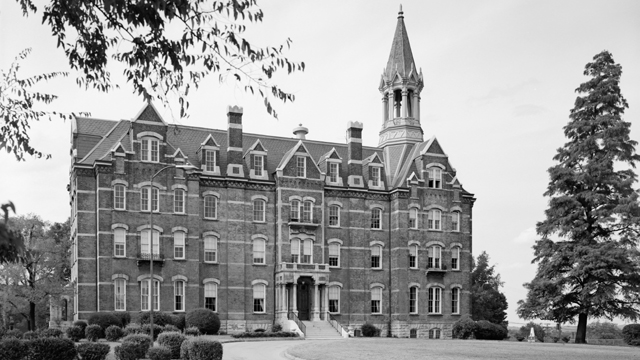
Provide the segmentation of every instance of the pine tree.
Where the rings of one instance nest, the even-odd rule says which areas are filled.
[[[477,321],[481,320],[485,320],[508,327],[506,309],[509,307],[505,295],[498,290],[503,284],[499,274],[494,274],[495,270],[495,265],[489,266],[489,256],[486,252],[482,252],[478,257],[474,264],[471,276],[472,280],[471,299],[472,297],[472,318]]]
[[[623,121],[622,116],[628,105],[621,93],[619,85],[622,69],[606,50],[593,57],[594,61],[587,64],[583,74],[592,78],[575,89],[579,95],[570,114],[570,121],[563,129],[568,141],[553,158],[559,163],[549,169],[550,181],[545,195],[550,198],[545,220],[537,224],[537,233],[542,237],[534,246],[535,256],[533,262],[538,264],[537,274],[531,282],[524,284],[528,291],[527,300],[519,301],[518,314],[525,319],[538,318],[562,323],[578,321],[576,343],[585,343],[587,317],[611,319],[616,316],[632,320],[640,319],[640,252],[638,248],[640,237],[640,205],[637,192],[632,186],[636,181],[635,162],[640,161],[640,156],[634,152],[637,142],[629,139],[630,123]],[[561,240],[551,240],[551,235],[557,235]]]

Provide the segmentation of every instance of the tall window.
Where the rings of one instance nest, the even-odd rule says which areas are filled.
[[[429,299],[428,304],[428,312],[431,314],[441,314],[441,288],[437,287],[432,287],[428,289],[428,295]]]
[[[115,300],[114,309],[117,311],[126,311],[126,280],[121,278],[116,278],[114,284],[114,296]]]
[[[153,292],[153,296],[150,296],[150,279],[140,281],[141,291],[140,290],[141,298],[141,311],[149,311],[151,307],[153,301],[153,305],[154,311],[159,311],[159,281],[154,279]]]
[[[300,201],[296,200],[292,200],[290,204],[290,221],[295,222],[301,221],[300,220]]]
[[[441,230],[441,211],[437,209],[433,209],[429,211],[428,225],[428,229],[433,230]]]
[[[213,282],[209,282],[204,284],[204,286],[205,308],[209,309],[213,311],[217,311],[217,284]]]
[[[258,222],[265,222],[265,201],[261,199],[257,199],[253,201],[253,221]]]
[[[414,208],[411,208],[409,211],[409,228],[413,229],[417,229],[418,227],[418,209]]]
[[[178,188],[174,190],[174,212],[177,213],[184,213],[185,211],[185,191],[182,189]]]
[[[431,188],[441,189],[442,187],[442,171],[440,168],[434,167],[430,167],[428,170],[428,187]]]
[[[213,263],[217,262],[217,238],[216,238],[212,236],[206,236],[204,239],[204,261],[206,262]]]
[[[141,253],[144,255],[142,256],[149,255],[153,252],[153,257],[158,259],[159,253],[159,232],[154,230],[153,233],[153,242],[151,250],[150,237],[150,230],[143,230],[141,233]]]
[[[340,207],[337,205],[332,205],[330,206],[329,207],[329,226],[339,227],[340,225]]]
[[[302,222],[307,223],[311,223],[313,218],[313,203],[310,201],[304,201],[303,204],[303,211]]]
[[[457,247],[452,248],[451,251],[451,269],[454,270],[460,270],[460,247],[455,246]]]
[[[340,244],[336,243],[333,243],[329,244],[329,266],[332,267],[339,267],[340,265]]]
[[[299,177],[305,178],[306,176],[306,157],[302,156],[297,156],[296,159],[296,176]]]
[[[204,217],[210,219],[216,219],[217,217],[217,204],[218,200],[216,196],[210,195],[208,195],[204,197]]]
[[[159,156],[159,143],[157,139],[153,138],[143,138],[141,141],[141,160],[144,161],[158,162]]]
[[[294,263],[298,263],[299,261],[300,247],[300,240],[296,239],[292,239],[294,240],[291,240],[291,262]]]
[[[255,175],[256,176],[261,176],[263,175],[264,165],[264,157],[261,155],[254,155],[253,158],[253,167]]]
[[[158,188],[148,186],[141,188],[141,211],[148,211],[152,208],[154,212],[159,211],[159,204],[158,199],[159,195]]]
[[[372,186],[380,186],[381,181],[381,174],[380,167],[372,167],[371,170],[371,174]]]
[[[176,231],[174,234],[174,258],[177,259],[184,259],[185,257],[185,233],[181,231]]]
[[[437,328],[433,329],[430,329],[428,335],[430,340],[431,339],[440,339],[441,337],[441,330]]]
[[[381,287],[375,287],[371,289],[371,313],[374,314],[381,314],[382,289]]]
[[[417,307],[418,301],[418,288],[414,286],[409,288],[409,312],[412,314],[417,314],[418,312],[418,305]]]
[[[329,303],[329,312],[332,313],[340,313],[340,287],[336,286],[332,286],[327,289],[329,289],[328,293]]]
[[[262,239],[255,239],[253,242],[253,263],[256,264],[265,264],[265,241]]]
[[[175,311],[184,311],[185,309],[185,282],[180,280],[174,283],[174,307]]]
[[[371,228],[374,229],[381,229],[381,216],[382,210],[378,208],[374,208],[371,212]]]
[[[263,284],[258,284],[253,286],[253,311],[256,313],[265,313],[265,300],[266,286]]]
[[[456,212],[458,211],[452,213],[452,231],[457,232],[461,231],[460,230],[460,212]]]
[[[459,304],[460,294],[460,289],[458,288],[453,288],[451,291],[451,298],[452,304],[451,302],[452,308],[452,314],[459,314],[460,312]]]
[[[428,248],[428,265],[427,267],[431,269],[440,269],[441,267],[441,247],[437,245],[435,245]]]
[[[418,245],[410,245],[409,248],[409,267],[413,269],[417,269],[418,267]]]
[[[118,210],[125,210],[126,208],[126,189],[124,185],[120,184],[114,186],[114,208]]]
[[[376,269],[381,269],[381,264],[382,246],[378,245],[374,245],[371,249],[371,268]]]
[[[126,255],[126,232],[124,228],[118,228],[114,229],[114,256],[117,257],[125,257]]]
[[[204,170],[208,172],[214,172],[216,167],[216,152],[213,150],[209,150],[205,149],[204,152],[205,168]]]
[[[334,162],[329,162],[329,181],[332,183],[336,183],[338,182],[339,172],[339,164]]]
[[[312,259],[313,241],[309,239],[305,239],[303,243],[303,252],[301,257],[302,259],[302,263],[308,264],[312,263]]]

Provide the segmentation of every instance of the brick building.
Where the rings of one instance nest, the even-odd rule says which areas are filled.
[[[144,311],[153,306],[156,311],[177,313],[208,306],[219,314],[223,331],[236,332],[286,322],[294,313],[301,321],[324,321],[332,317],[346,329],[356,329],[367,321],[396,336],[451,337],[451,325],[470,310],[470,269],[472,261],[472,209],[475,198],[461,186],[456,173],[435,137],[424,141],[420,115],[420,96],[424,80],[415,65],[401,11],[389,58],[378,88],[382,95],[382,126],[377,147],[362,146],[363,123],[348,122],[346,145],[305,139],[307,128],[297,127],[292,138],[243,133],[242,107],[228,107],[228,128],[224,130],[166,124],[151,103],[131,120],[112,121],[78,117],[72,123],[72,161],[69,189],[72,207],[74,318],[85,318],[94,311]],[[155,290],[151,291],[150,265],[153,261]],[[365,125],[376,127],[379,119]],[[149,178],[166,166],[151,182]]]

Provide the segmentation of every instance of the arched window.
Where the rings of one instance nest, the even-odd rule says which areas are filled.
[[[452,231],[457,232],[461,231],[460,230],[460,212],[456,211],[452,213]]]
[[[114,311],[126,311],[126,279],[122,278],[116,278],[114,281]]]
[[[378,245],[373,245],[371,248],[371,268],[374,269],[381,269],[382,267],[381,261],[382,251],[382,246]]]
[[[114,209],[119,210],[126,210],[126,188],[123,184],[118,184],[114,186]]]
[[[177,231],[173,233],[174,237],[174,258],[177,259],[185,259],[185,236],[186,234],[182,231]]]
[[[437,209],[431,209],[429,212],[428,225],[428,229],[431,230],[441,230],[441,210]]]
[[[125,228],[118,227],[113,230],[114,234],[114,257],[126,257],[126,232]]]
[[[174,189],[174,212],[177,213],[185,213],[185,197],[186,193],[183,189],[179,188],[175,188],[177,189]]]
[[[428,314],[440,314],[442,313],[441,309],[442,289],[439,287],[430,287],[428,290]]]
[[[174,282],[174,310],[177,311],[185,311],[185,281],[179,280]]]
[[[452,314],[459,314],[460,312],[460,289],[458,288],[452,288],[451,291],[451,298]]]
[[[441,330],[437,328],[433,329],[430,329],[429,332],[429,339],[440,339],[441,337]]]
[[[427,173],[428,171],[428,187],[431,188],[441,189],[442,187],[442,171],[440,168],[436,167],[429,167]]]
[[[263,239],[254,239],[253,242],[253,263],[256,264],[265,264],[265,240]]]
[[[333,314],[341,313],[340,312],[340,287],[338,286],[331,286],[328,288],[329,308],[329,312]]]
[[[428,261],[427,268],[430,269],[441,269],[441,256],[442,248],[438,245],[434,245],[427,248],[428,252]]]
[[[456,246],[451,249],[451,270],[460,270],[460,254],[461,250],[460,247]]]
[[[334,227],[339,227],[340,225],[340,207],[337,205],[330,205],[329,208],[329,226]]]
[[[266,285],[262,284],[254,284],[253,287],[253,313],[264,313],[266,308],[265,300],[266,290]]]
[[[304,201],[303,203],[303,207],[302,222],[307,223],[312,223],[313,217],[313,203],[310,201]]]
[[[215,312],[217,311],[217,283],[213,282],[208,282],[204,284],[205,308],[209,309]]]
[[[204,261],[208,263],[217,263],[217,252],[218,238],[211,236],[205,236],[204,241]]]
[[[218,198],[215,196],[211,195],[207,195],[205,196],[204,197],[204,218],[207,219],[217,219],[217,210]]]
[[[146,137],[141,139],[141,161],[159,162],[159,142],[157,138],[150,137]]]
[[[371,211],[371,228],[374,229],[382,229],[381,216],[382,218],[382,210],[379,208],[373,208]]]
[[[153,258],[159,258],[159,232],[156,230],[153,231],[153,240],[151,245],[150,236],[151,231],[148,229],[141,231],[141,247],[140,251],[143,257],[148,256],[151,258],[151,253],[153,253]]]
[[[141,211],[150,211],[151,208],[155,212],[159,212],[159,193],[158,188],[151,186],[146,186],[141,188]]]
[[[412,314],[417,314],[418,312],[418,289],[416,286],[412,286],[409,290],[409,313]]]
[[[418,245],[409,245],[409,268],[413,269],[417,269],[418,267]]]
[[[153,296],[150,296],[150,291],[151,279],[146,279],[140,281],[141,306],[141,311],[149,311],[153,303],[154,311],[159,311],[160,307],[159,304],[159,281],[154,279],[153,292]]]
[[[413,229],[417,229],[418,227],[418,209],[416,208],[413,208],[409,209],[409,228]]]
[[[298,200],[292,200],[290,204],[290,221],[293,222],[298,222],[301,220],[300,215],[300,201]]]
[[[265,201],[261,199],[257,199],[253,201],[253,221],[258,222],[265,222]]]
[[[375,287],[371,289],[371,313],[374,314],[381,314],[382,312],[382,287]]]
[[[329,266],[332,267],[339,267],[340,265],[340,244],[338,243],[330,243],[329,246]]]

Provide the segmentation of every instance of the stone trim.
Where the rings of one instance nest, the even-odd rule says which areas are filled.
[[[332,281],[325,285],[328,287],[332,287],[337,286],[341,288],[343,288],[343,284],[340,282],[336,281]]]
[[[150,274],[142,274],[137,277],[137,281],[139,282],[150,278]],[[154,279],[161,281],[159,282],[164,282],[164,280],[162,276],[155,274],[153,276]]]
[[[383,247],[383,249],[385,245],[382,241],[376,240],[370,241],[370,247],[372,247],[378,245]]]
[[[251,285],[254,286],[260,284],[264,284],[262,285],[268,286],[268,281],[261,279],[256,279],[251,282]],[[266,294],[265,295],[266,297]]]
[[[266,204],[268,202],[268,198],[266,196],[262,195],[253,195],[251,198],[251,200],[252,202],[259,199],[265,201]]]
[[[413,287],[417,287],[419,289],[421,288],[421,284],[419,283],[414,282],[410,282],[408,285],[408,287],[409,289]]]
[[[442,164],[433,162],[431,163],[427,163],[429,164],[425,165],[425,169],[427,169],[431,167],[438,167],[442,169],[442,170],[446,170],[446,166]]]
[[[166,187],[157,182],[150,183],[152,182],[149,181],[144,181],[133,185],[134,189],[143,189],[141,188],[152,186],[164,191],[168,190],[167,189]]]
[[[440,288],[444,290],[446,286],[441,283],[434,282],[432,283],[427,283],[427,288],[432,288],[436,287]]]
[[[188,191],[188,189],[186,185],[180,184],[175,184],[171,186],[171,190],[180,189],[185,190],[183,191]]]
[[[220,234],[218,232],[214,231],[205,231],[207,232],[203,232],[202,237],[203,235],[203,238],[207,236],[213,236],[219,239],[220,239]]]
[[[211,195],[220,199],[220,194],[218,192],[210,190],[209,190],[202,193],[202,197],[203,197]]]
[[[446,212],[446,208],[443,207],[439,205],[435,204],[432,204],[428,206],[423,210],[429,211],[427,210],[437,209],[443,212]]]
[[[341,209],[343,206],[342,202],[337,201],[333,200],[328,202],[328,206],[332,206],[335,205],[340,207]]]
[[[188,280],[186,276],[182,275],[175,275],[174,277],[173,275],[171,279],[173,283],[174,282],[181,280],[185,282],[188,282]]]
[[[111,278],[114,280],[121,278],[125,279],[128,283],[129,279],[129,276],[125,274],[119,273],[117,274],[113,274]]]
[[[141,138],[148,137],[154,137],[162,141],[164,140],[162,136],[162,135],[159,134],[155,132],[149,131],[144,131],[142,132],[141,132],[136,135],[136,139],[139,141]]]
[[[111,187],[113,187],[118,184],[124,185],[124,186],[128,188],[128,182],[124,180],[120,179],[116,179],[111,182]]]
[[[462,244],[458,242],[455,242],[450,244],[450,249],[453,249],[454,247],[458,247],[462,249]]]
[[[420,204],[416,203],[412,203],[407,206],[408,209],[412,209],[414,208],[418,210],[420,210]]]
[[[179,232],[184,232],[186,234],[188,233],[188,229],[184,227],[180,226],[175,226],[177,227],[173,227],[171,230],[172,233]]]
[[[439,241],[430,241],[425,244],[425,247],[430,247],[434,245],[439,245],[440,247],[445,248],[445,246],[443,242]]]
[[[411,240],[408,242],[408,246],[417,245],[419,248],[420,246],[420,241],[415,240]]]
[[[343,241],[339,239],[335,238],[332,238],[327,241],[328,244],[336,243],[341,245],[341,246],[343,245]]]
[[[123,228],[127,231],[129,230],[129,226],[125,224],[121,223],[116,223],[111,225],[111,229],[114,230],[117,228]]]
[[[251,236],[251,240],[253,241],[257,239],[261,239],[265,241],[268,241],[268,237],[266,235],[262,234],[255,234]]]
[[[453,206],[449,209],[451,213],[452,212],[461,212],[462,214],[462,210],[461,207],[460,207],[456,205]]]
[[[202,282],[203,284],[210,283],[212,282],[218,284],[216,285],[220,285],[220,280],[219,280],[215,278],[204,278]]]
[[[138,226],[136,230],[139,232],[150,228],[150,226],[149,224],[145,224],[145,225]],[[153,225],[154,230],[156,230],[160,232],[160,233],[164,233],[163,228],[157,225]]]
[[[371,283],[370,286],[370,290],[374,288],[378,288],[379,287],[383,289],[383,290],[385,289],[385,285],[381,283],[377,283],[377,282],[375,283]]]

